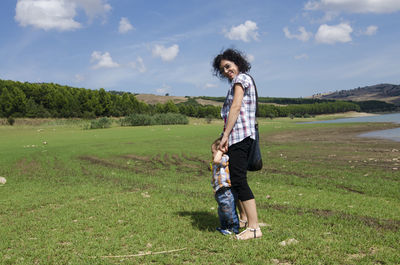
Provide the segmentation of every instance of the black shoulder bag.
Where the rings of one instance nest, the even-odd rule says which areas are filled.
[[[247,170],[250,171],[256,171],[261,170],[263,166],[261,152],[260,153],[259,141],[259,137],[258,124],[256,120],[255,128],[256,136],[254,141],[253,141],[249,151],[248,160],[248,166]],[[250,76],[253,82],[255,88],[256,100],[256,113],[255,115],[257,119],[258,111],[258,95],[256,85],[254,79]]]

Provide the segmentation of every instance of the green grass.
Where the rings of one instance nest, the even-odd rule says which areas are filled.
[[[191,120],[190,125],[135,127],[114,127],[107,129],[83,130],[80,122],[49,122],[39,125],[0,126],[0,176],[7,178],[7,184],[0,186],[0,264],[246,264],[397,264],[400,260],[400,143],[360,138],[355,137],[359,132],[395,126],[387,124],[295,124],[299,119],[276,119],[272,120],[260,120],[261,146],[265,165],[262,171],[249,173],[249,182],[255,194],[263,235],[260,239],[240,242],[215,232],[218,221],[215,202],[210,184],[210,173],[207,169],[207,163],[210,158],[210,144],[220,133],[222,125],[218,120],[208,125],[200,120]],[[297,244],[281,246],[280,241],[296,238]],[[119,256],[137,254],[144,256],[111,258],[103,256]]]

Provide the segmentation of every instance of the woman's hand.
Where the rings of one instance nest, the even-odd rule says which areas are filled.
[[[223,152],[220,150],[218,150],[215,155],[214,158],[213,163],[216,164],[220,164],[222,160]]]
[[[218,149],[224,153],[226,153],[228,150],[228,136],[224,134],[223,135],[223,136],[220,142],[220,144],[218,148]]]

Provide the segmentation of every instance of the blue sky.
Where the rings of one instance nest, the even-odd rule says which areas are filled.
[[[228,0],[165,0],[2,0],[0,4],[0,79],[34,82],[50,82],[84,88],[126,91],[134,93],[168,94],[176,96],[225,96],[228,85],[211,74],[211,61],[222,49],[233,47],[245,52],[252,65],[251,73],[256,81],[260,96],[283,97],[306,97],[314,94],[382,83],[400,84],[400,0],[252,0],[246,1]]]

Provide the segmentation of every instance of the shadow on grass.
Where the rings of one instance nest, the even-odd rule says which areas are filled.
[[[182,212],[178,212],[178,215],[183,217],[187,216],[191,216],[192,226],[196,228],[203,231],[215,231],[215,230],[219,223],[219,220],[216,214],[204,211],[180,211]]]

